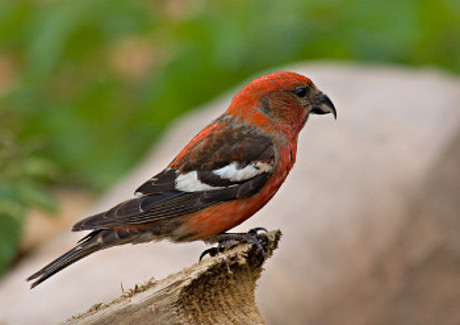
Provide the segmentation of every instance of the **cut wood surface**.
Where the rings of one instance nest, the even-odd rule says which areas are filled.
[[[256,281],[260,276],[263,269],[254,253],[255,248],[248,244],[240,244],[235,247],[213,257],[208,258],[162,280],[156,281],[152,280],[142,285],[138,285],[127,291],[121,296],[109,303],[97,303],[86,312],[66,321],[65,324],[193,324],[261,324],[265,323],[255,303],[255,295]],[[277,230],[268,233],[259,235],[265,249],[266,259],[270,257],[277,246],[282,233]]]

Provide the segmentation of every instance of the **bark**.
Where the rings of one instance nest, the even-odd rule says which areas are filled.
[[[254,253],[254,248],[247,244],[238,244],[237,246],[211,258],[206,258],[201,262],[159,281],[150,281],[143,285],[137,285],[118,298],[107,304],[101,303],[96,304],[84,313],[73,317],[65,323],[74,325],[79,324],[205,324],[265,324],[255,302],[255,295],[256,281],[260,276],[263,269]],[[282,233],[277,230],[270,232],[260,240],[265,248],[266,259],[270,257],[277,246]]]

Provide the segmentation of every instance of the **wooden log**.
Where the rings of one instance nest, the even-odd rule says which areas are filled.
[[[150,281],[145,284],[136,286],[108,304],[102,303],[96,304],[86,312],[67,320],[65,324],[79,325],[84,324],[180,324],[261,324],[265,323],[255,303],[255,295],[256,281],[260,276],[263,269],[254,253],[254,248],[247,244],[238,245],[214,257],[208,258],[190,267],[159,281]],[[261,236],[261,241],[265,249],[266,259],[270,257],[277,246],[282,233],[277,230]]]

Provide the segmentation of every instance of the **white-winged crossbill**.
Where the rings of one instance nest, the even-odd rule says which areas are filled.
[[[72,231],[91,230],[89,234],[79,241],[78,245],[31,276],[27,280],[34,280],[32,288],[67,266],[96,251],[117,245],[167,239],[176,242],[203,240],[210,242],[222,241],[228,238],[234,240],[239,237],[225,232],[249,218],[267,203],[278,190],[290,171],[296,159],[297,139],[310,114],[321,114],[332,113],[336,118],[336,110],[328,97],[316,88],[310,79],[294,73],[281,72],[267,75],[252,81],[235,96],[227,110],[219,117],[196,135],[190,142],[164,170],[147,181],[136,190],[135,198],[129,199],[106,211],[87,218],[74,225]]]

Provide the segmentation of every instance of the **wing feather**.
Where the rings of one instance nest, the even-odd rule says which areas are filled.
[[[206,142],[200,142],[198,147],[189,149],[189,153],[174,161],[169,167],[146,182],[137,189],[136,193],[138,197],[121,203],[111,209],[87,218],[74,225],[73,231],[101,229],[148,223],[167,218],[171,218],[198,211],[212,205],[231,200],[250,197],[259,191],[272,174],[276,164],[276,150],[270,138],[261,135],[249,137],[243,134],[233,133],[227,137],[232,137],[230,142],[222,142],[220,137],[215,139],[211,136]],[[181,188],[180,176],[188,181],[190,186]],[[195,170],[189,170],[189,166],[194,166]],[[183,176],[189,173],[189,177]]]

